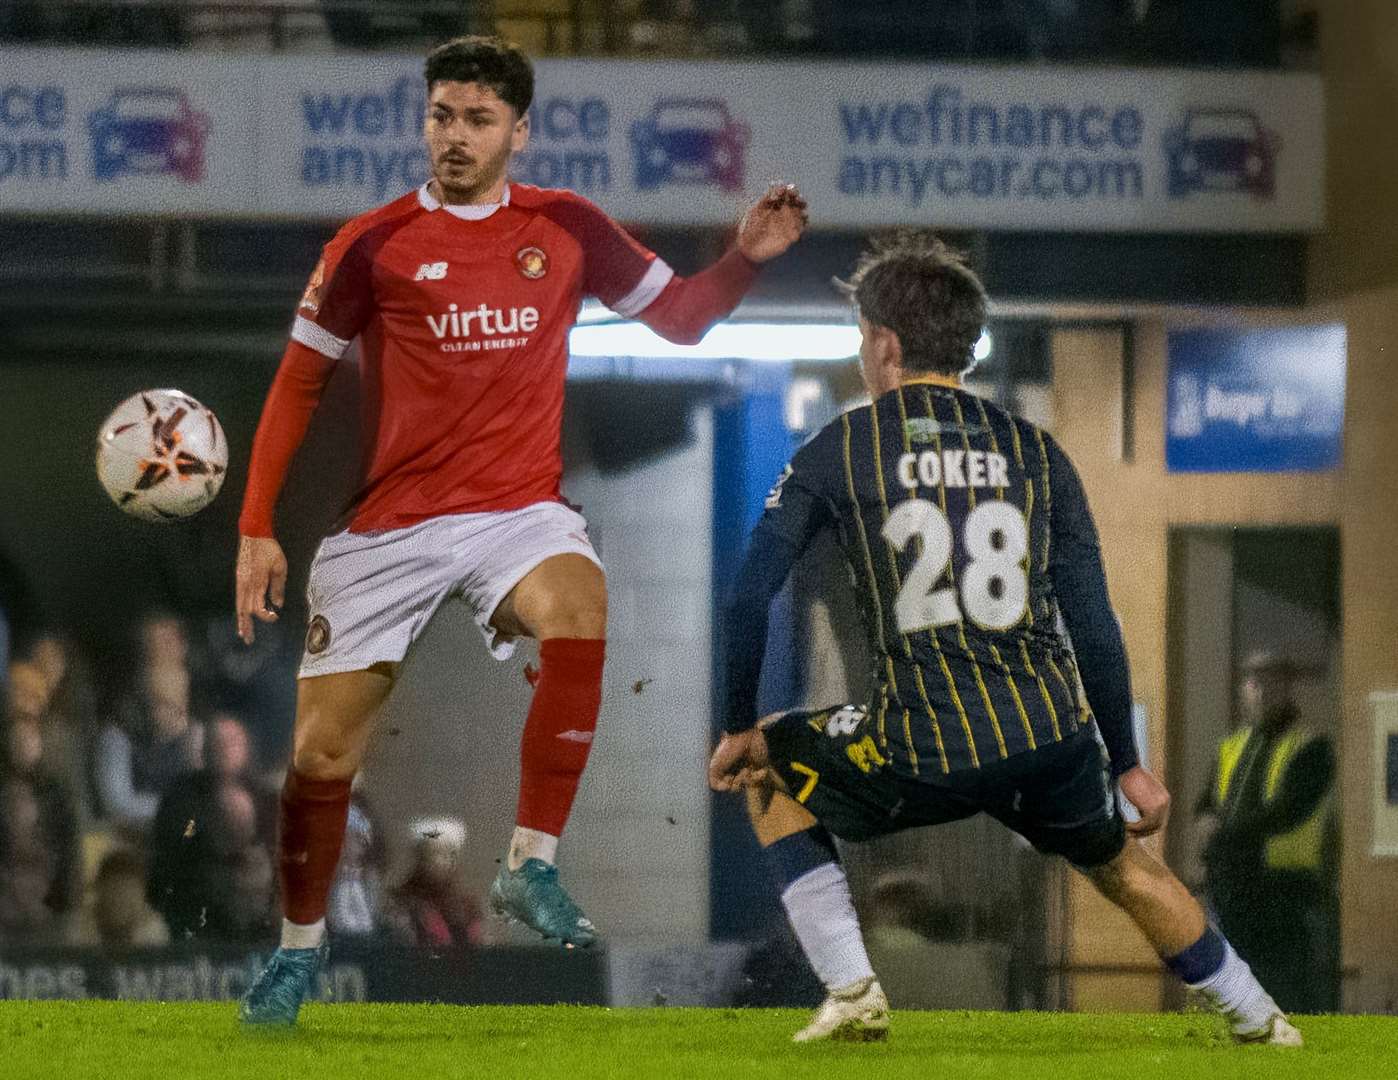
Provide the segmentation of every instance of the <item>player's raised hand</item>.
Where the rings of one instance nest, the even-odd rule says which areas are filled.
[[[755,728],[741,733],[723,735],[711,758],[709,769],[709,784],[714,791],[735,791],[761,782],[766,775],[768,758],[765,739],[761,731]]]
[[[236,607],[238,636],[248,645],[254,640],[253,616],[266,623],[278,620],[278,610],[283,604],[288,570],[287,561],[280,545],[274,538],[241,536],[236,565]]]
[[[737,244],[743,255],[755,263],[765,262],[783,254],[800,238],[809,220],[806,202],[794,184],[772,184],[762,197],[748,210],[739,226]]]
[[[1163,828],[1168,820],[1171,798],[1167,789],[1150,771],[1141,766],[1136,766],[1122,775],[1119,780],[1123,796],[1139,811],[1140,820],[1126,824],[1127,831],[1137,836],[1149,836]]]

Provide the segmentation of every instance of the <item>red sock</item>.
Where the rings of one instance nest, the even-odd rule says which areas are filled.
[[[540,673],[522,737],[520,789],[516,824],[558,837],[564,830],[590,750],[600,707],[605,640],[596,639],[553,638],[540,642]]]
[[[283,911],[289,921],[303,925],[315,923],[325,916],[328,896],[340,855],[348,814],[351,786],[349,780],[317,780],[304,777],[293,769],[288,771],[280,801],[279,874]]]

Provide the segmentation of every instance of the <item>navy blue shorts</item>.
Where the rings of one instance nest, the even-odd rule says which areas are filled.
[[[764,729],[772,763],[790,793],[839,839],[859,842],[907,829],[952,822],[985,812],[1024,837],[1041,853],[1058,855],[1086,870],[1112,861],[1125,846],[1125,826],[1117,805],[1105,752],[1089,728],[1056,742],[972,769],[912,778],[895,774],[880,753],[871,717],[861,707],[841,706],[811,712],[791,711]]]

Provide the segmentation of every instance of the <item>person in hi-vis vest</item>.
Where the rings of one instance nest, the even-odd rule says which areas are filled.
[[[1213,776],[1196,809],[1211,827],[1203,852],[1206,892],[1220,927],[1285,1011],[1324,1012],[1338,1009],[1337,956],[1337,905],[1334,889],[1337,850],[1332,790],[1336,763],[1330,739],[1302,726],[1293,691],[1299,668],[1290,659],[1266,651],[1253,654],[1242,664],[1239,705],[1243,724],[1220,743]]]

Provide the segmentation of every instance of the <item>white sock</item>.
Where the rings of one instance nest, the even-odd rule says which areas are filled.
[[[789,885],[782,893],[782,901],[793,929],[812,967],[828,990],[839,990],[874,975],[867,956],[844,872],[837,862],[829,862],[812,869]]]
[[[1226,944],[1224,963],[1217,973],[1197,984],[1189,984],[1192,989],[1202,992],[1214,1000],[1233,1021],[1233,1029],[1238,1032],[1248,1032],[1262,1029],[1278,1009],[1275,1003],[1258,981],[1247,964],[1236,952],[1230,944]]]
[[[326,928],[325,918],[322,918],[311,924],[299,924],[283,918],[280,946],[285,949],[297,949],[318,948],[325,938]]]
[[[508,854],[508,868],[512,871],[518,870],[527,859],[536,858],[550,864],[555,864],[559,837],[533,829],[516,826]]]

